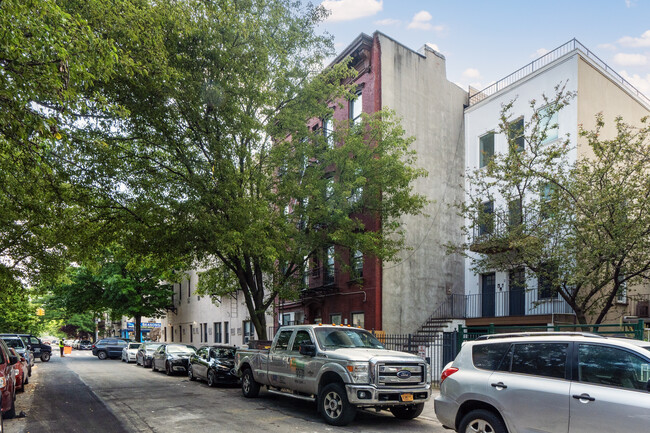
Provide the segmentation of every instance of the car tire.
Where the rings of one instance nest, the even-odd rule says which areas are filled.
[[[150,361],[152,371],[156,372],[157,370],[155,366],[155,363],[153,359],[151,362]]]
[[[207,385],[210,387],[216,387],[217,383],[216,373],[212,370],[210,370],[208,371],[207,380]]]
[[[458,432],[461,433],[481,432],[500,433],[507,433],[507,430],[501,418],[493,412],[482,409],[478,409],[470,412],[463,417],[460,423]]]
[[[260,388],[260,384],[255,381],[251,368],[247,368],[243,371],[242,380],[242,392],[244,397],[249,398],[256,398],[259,394]]]
[[[193,369],[191,363],[188,367],[187,373],[188,375],[188,379],[191,381],[196,381],[196,378],[193,373]]]
[[[165,365],[165,371],[166,375],[170,376],[174,373],[173,372],[169,363],[170,362],[166,362]]]
[[[50,352],[43,352],[40,358],[42,362],[47,362],[49,361],[51,356]]]
[[[331,425],[338,426],[343,426],[348,424],[356,417],[356,407],[349,403],[346,391],[343,385],[338,383],[331,383],[322,388],[318,401],[319,403],[319,408],[326,422]]]
[[[406,420],[410,420],[420,416],[424,408],[424,403],[420,403],[418,404],[402,406],[397,406],[390,408],[391,413],[398,419]]]
[[[28,364],[28,377],[31,377],[32,373],[32,369],[31,365]]]
[[[103,360],[107,359],[108,358],[108,354],[104,351],[99,351],[97,354],[98,359]]]

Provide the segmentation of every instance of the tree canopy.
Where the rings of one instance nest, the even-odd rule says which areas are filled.
[[[609,137],[602,136],[604,122],[602,114],[597,116],[596,128],[591,131],[580,128],[578,140],[557,136],[557,113],[570,102],[574,95],[558,86],[556,95],[531,102],[530,106],[534,114],[519,131],[513,131],[512,103],[504,105],[498,132],[508,137],[509,152],[495,155],[485,167],[468,173],[468,201],[460,206],[460,213],[469,222],[465,228],[469,242],[454,248],[470,257],[476,272],[492,270],[508,271],[523,267],[536,275],[552,292],[565,300],[575,313],[580,323],[601,323],[616,301],[617,296],[631,296],[634,285],[646,282],[650,276],[650,149],[648,118],[643,118],[633,126],[616,117],[616,135]],[[493,207],[485,207],[486,200],[497,204]],[[524,136],[523,151],[517,138]]]

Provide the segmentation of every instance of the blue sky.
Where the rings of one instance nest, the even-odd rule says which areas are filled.
[[[416,51],[425,43],[432,43],[447,57],[447,78],[467,89],[467,85],[482,88],[520,68],[541,55],[574,38],[578,40],[646,95],[650,97],[650,0],[547,0],[543,1],[455,0],[420,1],[414,0],[325,0],[320,3],[333,12],[320,28],[334,36],[337,52],[341,51],[361,32],[371,34],[377,29]]]

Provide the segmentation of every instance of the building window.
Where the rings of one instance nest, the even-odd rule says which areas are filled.
[[[302,268],[302,288],[304,289],[308,289],[309,287],[309,260],[308,256],[305,256]]]
[[[229,322],[224,322],[224,330],[223,334],[224,338],[224,343],[227,344],[229,343]]]
[[[365,328],[365,313],[363,312],[353,312],[351,315],[352,326],[360,327],[361,328]]]
[[[326,250],[325,272],[324,273],[324,285],[333,284],[334,282],[334,246],[329,246]]]
[[[488,201],[483,203],[482,202],[482,206],[481,213],[478,218],[479,226],[479,236],[487,235],[492,233],[494,228],[494,201]]]
[[[183,341],[182,336],[185,331],[182,329],[182,325],[179,325],[179,342],[182,342]]]
[[[538,274],[538,299],[544,299],[557,298],[557,294],[558,290],[557,286],[557,282],[559,275],[557,265],[550,262],[540,264],[540,271]]]
[[[479,143],[480,157],[479,166],[483,167],[487,166],[490,161],[494,156],[494,132],[489,132],[479,138]]]
[[[509,143],[510,147],[519,152],[523,151],[525,147],[524,128],[524,120],[522,116],[521,118],[512,122],[508,126],[508,135]]]
[[[353,250],[351,253],[351,264],[350,262],[351,267],[352,279],[358,279],[363,278],[363,266],[364,262],[363,257],[363,253],[359,250]]]
[[[170,325],[170,330],[171,342],[174,342],[174,329],[172,325]]]
[[[553,141],[557,139],[559,135],[558,116],[558,112],[556,111],[552,114],[549,113],[551,106],[547,106],[542,108],[538,112],[539,117],[538,130],[543,133],[545,130],[546,136],[542,139],[541,144],[544,144]]]
[[[519,226],[523,223],[523,219],[522,200],[520,199],[516,199],[508,202],[509,220],[509,227],[513,228]]]
[[[193,342],[193,327],[190,323],[189,327],[190,341],[190,343]]]
[[[246,344],[250,341],[250,339],[254,338],[254,329],[251,321],[243,321],[243,343]]]
[[[336,325],[340,325],[342,322],[342,314],[340,313],[333,313],[335,314],[330,314],[330,323]]]
[[[330,149],[334,147],[333,134],[334,131],[333,120],[331,117],[328,117],[323,120],[323,133],[328,148],[330,148]]]
[[[616,298],[616,302],[620,304],[627,304],[627,281],[625,281],[625,276],[623,275],[618,275],[617,279],[619,283],[619,287]]]
[[[361,122],[362,104],[362,92],[358,91],[356,94],[356,99],[350,101],[349,106],[349,117],[351,121],[355,124],[359,124]]]
[[[208,334],[207,323],[204,323],[203,326],[203,334],[204,338],[203,342],[208,342]]]
[[[546,219],[552,216],[551,201],[553,195],[554,189],[552,183],[545,183],[541,186],[540,197],[540,219]]]
[[[164,333],[163,337],[164,341],[167,341],[167,333],[166,328],[167,327],[163,328],[163,333]]]
[[[222,326],[221,322],[214,322],[213,326],[214,328],[214,343],[221,343],[222,341]]]

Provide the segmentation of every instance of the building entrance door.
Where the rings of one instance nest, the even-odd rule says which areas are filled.
[[[481,274],[481,284],[482,300],[481,304],[482,310],[482,317],[495,317],[495,273],[490,273],[488,274]]]
[[[525,315],[525,273],[523,268],[517,268],[509,272],[509,316],[521,316]]]

